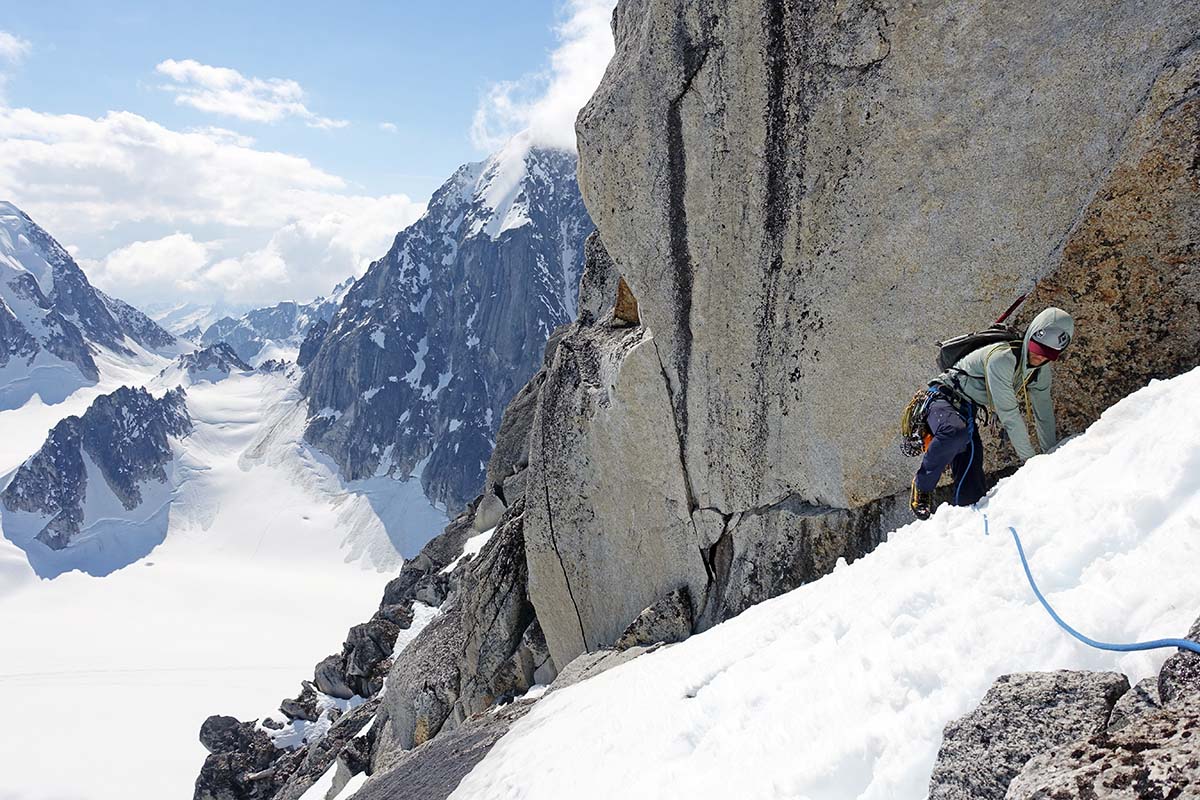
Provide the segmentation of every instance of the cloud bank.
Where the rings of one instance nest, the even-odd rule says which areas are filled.
[[[614,51],[610,22],[616,0],[569,0],[563,10],[564,20],[555,28],[559,45],[551,52],[549,68],[542,72],[526,76],[518,80],[495,83],[488,89],[475,114],[471,132],[472,143],[479,149],[488,152],[494,151],[517,132],[528,129],[535,143],[572,150],[576,147],[574,124],[578,112],[594,92]]]
[[[304,103],[305,93],[299,83],[291,79],[246,77],[234,69],[203,64],[190,59],[180,61],[169,59],[158,64],[155,70],[173,82],[160,88],[175,94],[176,104],[189,106],[204,112],[228,116],[252,122],[275,123],[288,118],[299,118],[311,127],[327,129],[346,127],[350,122],[320,116],[311,111]]]
[[[4,104],[5,96],[5,90],[9,75],[8,69],[21,63],[32,50],[32,46],[30,42],[0,29],[0,104]]]
[[[344,180],[297,156],[254,148],[253,140],[218,127],[181,133],[129,112],[111,112],[99,118],[0,107],[0,198],[11,199],[64,244],[77,245],[82,262],[101,288],[136,304],[175,299],[267,303],[318,296],[386,251],[397,231],[418,219],[425,206],[401,194],[372,197],[354,193]],[[123,246],[114,250],[105,243],[116,230]]]

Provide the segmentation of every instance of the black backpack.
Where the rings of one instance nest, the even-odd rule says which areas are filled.
[[[982,331],[963,334],[938,342],[937,364],[939,371],[946,372],[960,359],[975,350],[990,344],[1008,343],[1014,345],[1023,342],[1023,334],[1010,326],[1002,324],[995,324]]]

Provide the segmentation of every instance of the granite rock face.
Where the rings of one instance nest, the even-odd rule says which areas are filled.
[[[1160,315],[1175,298],[1195,298],[1195,177],[1188,131],[1193,90],[1179,65],[1200,26],[1200,7],[1182,0],[1146,5],[1125,0],[1033,6],[1015,1],[956,5],[851,2],[819,6],[711,0],[626,0],[615,12],[616,56],[578,122],[581,190],[608,250],[639,302],[642,323],[652,328],[662,357],[685,464],[697,506],[731,514],[794,496],[811,505],[845,509],[898,492],[911,478],[911,465],[896,452],[891,425],[863,425],[864,420],[889,420],[928,373],[934,339],[993,319],[1020,290],[1045,275],[1080,289],[1097,311],[1081,327],[1122,377],[1113,383],[1122,394],[1149,372],[1169,371],[1196,354],[1196,325]],[[1122,356],[1132,337],[1108,338],[1114,323],[1099,317],[1105,286],[1129,299],[1119,327],[1162,330],[1166,353],[1152,364],[1131,366]],[[1126,295],[1121,252],[1137,257],[1137,290]],[[1130,240],[1106,244],[1087,235],[1087,227],[1132,233]],[[1169,290],[1162,304],[1139,299],[1155,283]],[[1074,427],[1093,417],[1107,400],[1084,404]],[[1082,284],[1068,278],[1083,263],[1091,272]],[[1119,192],[1135,186],[1143,202]],[[1169,94],[1183,105],[1158,102]]]
[[[612,645],[644,608],[678,588],[686,587],[694,603],[704,605],[709,577],[690,520],[692,501],[680,464],[679,441],[655,338],[646,328],[578,325],[560,341],[541,393],[533,425],[526,493],[527,512],[526,541],[531,596],[555,663],[565,664],[581,653]]]
[[[1051,673],[1025,673],[1001,676],[993,685],[975,710],[946,726],[941,747],[930,780],[929,800],[1003,800],[1008,785],[1030,758],[1047,750],[1105,730],[1114,704],[1129,688],[1128,679],[1118,673],[1071,672],[1063,670]]]
[[[770,506],[727,516],[706,509],[692,514],[712,577],[709,600],[697,627],[704,629],[737,615],[750,606],[802,586],[831,572],[841,557],[850,562],[871,552],[890,531],[911,520],[907,492],[849,510],[811,506],[792,496]]]
[[[1200,779],[1200,656],[1182,649],[1166,660],[1157,677],[1143,680],[1117,702],[1106,730],[1034,755],[1007,787],[1006,800],[1053,800],[1082,797],[1091,800],[1126,800],[1187,798],[1195,795]],[[1200,642],[1200,618],[1186,637]]]
[[[1011,783],[1005,795],[1006,800],[1052,800],[1082,798],[1093,800],[1179,800],[1195,796],[1200,786],[1200,697],[1194,697],[1191,707],[1168,709],[1142,716],[1116,731],[1091,737],[1034,757]]]
[[[432,197],[425,216],[399,234],[390,250],[350,289],[307,367],[301,387],[310,404],[306,439],[328,453],[351,479],[380,474],[412,475],[419,470],[426,495],[456,513],[477,495],[505,405],[538,369],[542,345],[555,328],[574,319],[584,239],[593,228],[577,189],[574,154],[532,146],[519,137],[487,161],[462,166]]]

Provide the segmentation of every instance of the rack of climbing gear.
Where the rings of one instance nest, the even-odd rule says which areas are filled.
[[[908,457],[921,456],[928,447],[932,434],[927,424],[928,405],[938,393],[937,387],[927,387],[917,391],[905,408],[901,416],[900,427],[901,440],[900,444],[901,452]]]

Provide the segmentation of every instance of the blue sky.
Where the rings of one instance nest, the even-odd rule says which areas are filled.
[[[462,163],[483,158],[516,130],[534,126],[545,143],[572,147],[571,119],[597,82],[612,48],[607,22],[615,0],[425,3],[407,2],[66,2],[23,4],[0,19],[0,198],[18,203],[71,251],[99,285],[141,304],[175,299],[268,301],[313,295],[382,254],[394,233],[415,219],[431,192]]]
[[[504,3],[461,0],[455,3],[423,2],[146,2],[62,2],[21,5],[0,27],[31,43],[30,52],[8,84],[8,104],[52,112],[99,116],[110,110],[129,110],[175,129],[218,124],[255,137],[261,147],[304,154],[314,163],[374,193],[398,192],[427,197],[459,164],[483,155],[470,139],[472,117],[491,84],[542,71],[556,42],[553,27],[564,11],[561,3],[545,0]],[[308,105],[318,114],[351,122],[347,129],[319,130],[294,121],[287,124],[255,123],[211,115],[175,102],[154,66],[171,58],[237,69],[242,75],[296,80],[305,90]],[[380,122],[397,125],[395,134],[379,129]]]

